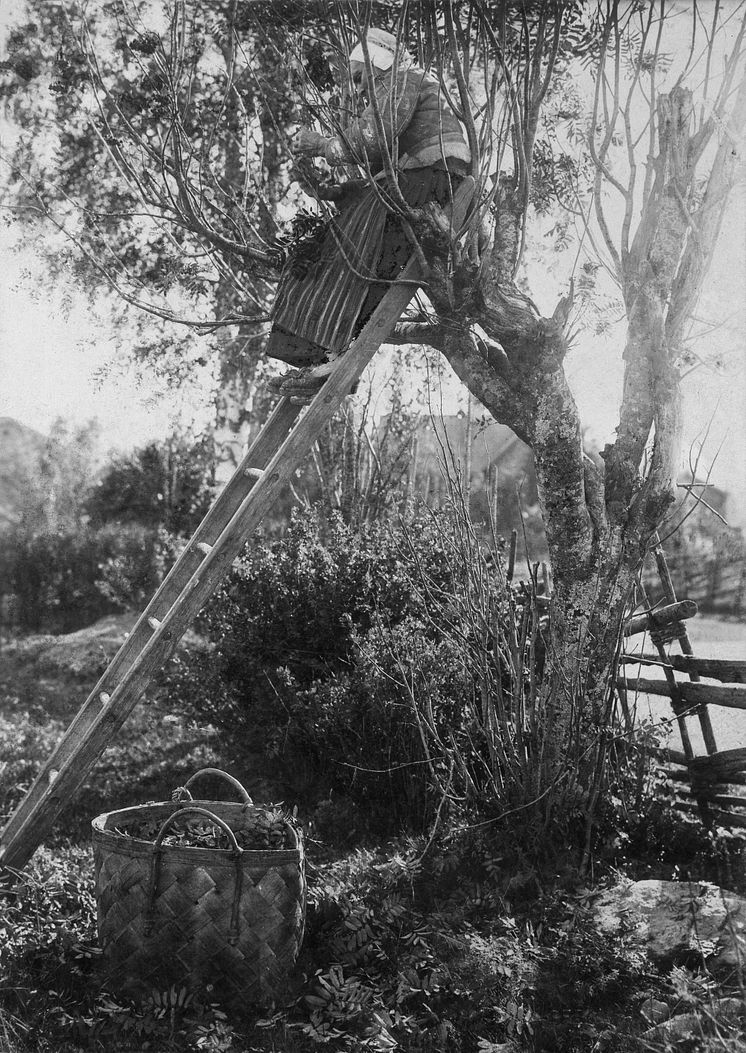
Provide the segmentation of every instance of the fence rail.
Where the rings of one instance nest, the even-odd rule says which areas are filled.
[[[675,686],[665,681],[641,677],[634,678],[620,678],[626,690],[644,694],[651,694],[671,698],[679,708],[683,704],[686,708],[697,706],[718,705],[724,707],[746,710],[746,685],[721,686],[692,682],[677,682]]]
[[[687,633],[685,619],[697,613],[697,596],[687,589],[688,600],[677,600],[674,582],[677,567],[670,567],[658,541],[652,551],[657,571],[657,590],[650,589],[650,574],[644,578],[643,595],[650,607],[650,592],[655,591],[667,605],[629,618],[624,634],[628,637],[647,630],[655,650],[622,654],[616,686],[625,716],[629,713],[628,692],[669,698],[681,737],[683,751],[667,748],[654,751],[667,781],[667,793],[671,803],[684,813],[697,813],[707,827],[720,826],[736,830],[746,830],[746,772],[746,748],[719,750],[709,716],[710,705],[746,711],[746,661],[738,659],[718,659],[695,655]],[[703,756],[694,754],[687,721],[691,718],[698,719],[707,752]],[[663,674],[662,680],[642,675],[628,676],[625,671],[632,665],[658,668]],[[737,574],[739,610],[743,597],[744,575],[741,567]],[[670,655],[666,646],[676,640],[683,653]],[[715,577],[712,573],[708,580],[711,585]],[[702,678],[712,681],[719,683],[703,683]],[[686,679],[677,678],[676,673],[685,675]]]
[[[746,684],[746,660],[730,659],[713,659],[687,655],[669,655],[664,663],[658,654],[643,653],[636,655],[622,655],[622,664],[634,664],[660,666],[667,665],[675,671],[718,680],[723,683],[736,684]]]

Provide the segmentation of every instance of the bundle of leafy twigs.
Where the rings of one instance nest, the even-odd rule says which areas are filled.
[[[278,236],[272,248],[276,266],[281,269],[287,266],[295,278],[303,279],[310,274],[312,276],[322,263],[320,250],[325,238],[328,227],[328,217],[302,209],[292,218],[289,231]]]
[[[278,850],[294,847],[288,826],[289,818],[279,806],[270,806],[262,808],[248,807],[243,810],[240,823],[232,828],[239,847],[252,850]],[[186,815],[181,819],[175,821],[161,843],[172,846],[224,849],[232,847],[226,832],[203,816]],[[116,827],[116,832],[129,837],[154,842],[164,818],[141,816],[125,825]]]

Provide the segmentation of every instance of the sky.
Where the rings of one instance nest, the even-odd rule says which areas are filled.
[[[50,288],[38,277],[40,268],[32,253],[15,251],[7,231],[0,232],[0,416],[13,418],[45,434],[58,416],[80,424],[96,417],[101,427],[102,447],[125,450],[170,433],[176,424],[187,425],[207,420],[210,414],[211,384],[184,392],[171,392],[164,383],[144,379],[122,363],[114,330],[100,311],[95,311],[75,290],[60,283]]]
[[[60,285],[50,288],[39,282],[39,267],[31,251],[14,251],[14,233],[0,225],[0,416],[12,417],[44,433],[58,416],[76,423],[98,418],[104,447],[127,449],[168,433],[177,421],[188,426],[209,419],[211,386],[205,381],[178,395],[153,381],[145,382],[117,363],[116,342],[104,318],[71,289]],[[718,253],[697,313],[703,320],[702,349],[710,356],[718,354],[724,363],[719,370],[700,368],[684,380],[684,427],[681,470],[699,455],[699,478],[711,471],[710,481],[729,492],[729,518],[733,525],[746,526],[746,199],[743,180],[730,208]],[[613,439],[622,374],[623,328],[619,324],[604,338],[580,334],[565,364],[589,436],[600,446]],[[531,290],[543,312],[551,314],[556,302],[556,281],[547,281],[544,301],[540,282]],[[448,385],[444,407],[449,412],[463,405],[464,393],[456,382]],[[0,0],[0,31],[18,5],[15,0]]]

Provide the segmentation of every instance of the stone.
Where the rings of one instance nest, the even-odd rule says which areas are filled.
[[[698,958],[707,962],[709,968],[730,971],[746,961],[746,899],[708,882],[676,882],[650,879],[635,882],[624,881],[602,892],[592,906],[598,930],[611,936],[626,934],[633,936],[659,966],[668,966]]]
[[[714,1003],[712,1010],[713,1017],[717,1020],[723,1020],[728,1023],[735,1024],[746,1015],[746,1001],[742,998],[732,996],[719,999]]]
[[[651,1025],[660,1023],[668,1019],[671,1015],[671,1008],[666,1002],[651,996],[644,1001],[641,1006],[641,1012],[643,1016]]]
[[[678,1015],[645,1031],[641,1037],[649,1043],[663,1042],[667,1043],[681,1039],[702,1035],[702,1024],[701,1017],[695,1013],[687,1013]]]

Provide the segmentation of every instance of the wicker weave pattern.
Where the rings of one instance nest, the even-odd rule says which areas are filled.
[[[115,833],[113,827],[138,816],[165,818],[179,806],[171,804],[155,804],[109,813],[94,820],[94,849],[99,933],[105,964],[107,985],[136,995],[175,985],[193,991],[207,991],[211,997],[235,1008],[268,1001],[280,993],[297,956],[302,938],[305,906],[305,883],[302,844],[289,851],[243,851],[238,937],[231,943],[230,922],[236,884],[236,864],[230,851],[164,845],[150,933],[147,924],[151,875],[152,844]],[[229,823],[240,818],[241,805],[195,801],[208,807]]]

